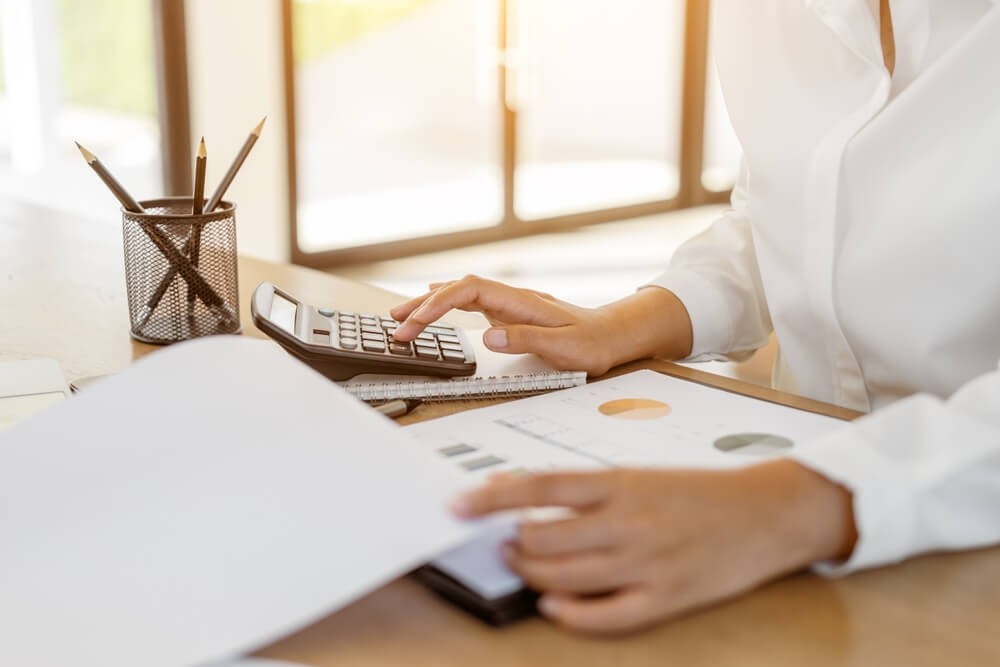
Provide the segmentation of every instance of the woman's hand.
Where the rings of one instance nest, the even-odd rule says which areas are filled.
[[[628,470],[496,477],[488,485],[457,498],[452,508],[461,517],[475,517],[502,510],[543,506],[571,507],[575,517],[551,522],[521,524],[517,539],[504,549],[509,566],[541,595],[539,610],[559,624],[582,631],[602,634],[632,632],[661,620],[747,591],[765,582],[818,561],[843,557],[850,553],[856,538],[849,492],[792,461],[781,461],[733,471]]]
[[[411,341],[427,326],[454,309],[483,313],[493,326],[484,333],[484,343],[490,350],[512,353],[536,353],[559,370],[585,370],[591,375],[601,375],[615,365],[636,359],[652,356],[684,357],[690,349],[690,321],[684,308],[672,293],[661,289],[647,289],[618,302],[596,309],[579,307],[554,298],[550,295],[468,275],[461,280],[432,285],[428,293],[400,305],[390,311],[394,318],[404,322],[393,336],[400,341]]]

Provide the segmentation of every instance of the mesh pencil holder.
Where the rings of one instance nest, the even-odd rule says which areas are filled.
[[[212,213],[192,215],[192,198],[172,197],[140,202],[146,212],[140,214],[122,209],[125,270],[130,320],[130,333],[133,338],[146,343],[166,344],[208,335],[240,333],[235,205],[225,201]]]

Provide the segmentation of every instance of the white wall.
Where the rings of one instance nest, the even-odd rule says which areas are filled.
[[[265,114],[269,117],[262,136],[227,195],[238,207],[238,242],[241,253],[275,261],[284,261],[290,258],[288,231],[290,225],[283,67],[281,3],[274,0],[197,0],[186,4],[187,39],[191,102],[191,130],[194,143],[204,134],[209,152],[207,194],[211,193],[248,134]]]

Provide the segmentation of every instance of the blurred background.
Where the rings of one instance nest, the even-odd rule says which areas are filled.
[[[629,292],[664,266],[674,247],[716,217],[735,179],[740,151],[729,125],[712,65],[708,0],[0,0],[0,198],[84,214],[99,224],[117,225],[116,205],[79,158],[74,139],[95,151],[137,197],[190,193],[192,149],[203,134],[208,140],[210,188],[261,115],[270,117],[261,141],[230,194],[240,207],[240,250],[267,259],[296,261],[413,293],[427,281],[473,272],[534,286],[583,303],[598,304]]]

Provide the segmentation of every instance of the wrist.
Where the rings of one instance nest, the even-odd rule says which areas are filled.
[[[847,489],[792,460],[782,460],[754,467],[766,481],[766,493],[770,498],[774,517],[778,519],[774,524],[778,534],[775,541],[788,557],[787,569],[793,570],[823,561],[846,560],[851,555],[857,540],[857,531],[853,511],[853,496]]]
[[[692,330],[690,318],[680,299],[670,291],[662,288],[650,287],[598,309],[606,315],[611,336],[609,336],[610,365],[614,366],[634,360],[654,357],[674,360],[688,357],[692,348]]]

